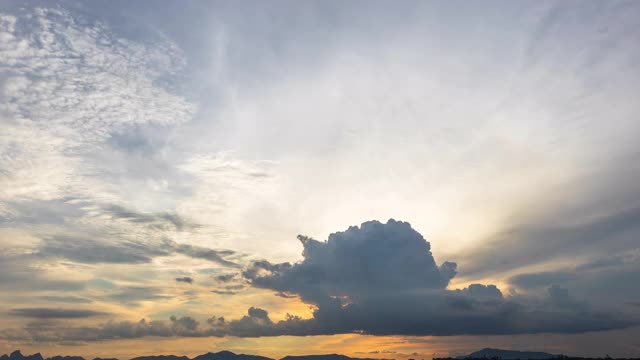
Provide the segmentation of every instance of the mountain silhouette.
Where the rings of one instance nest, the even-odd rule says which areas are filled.
[[[549,353],[543,352],[522,351],[512,350],[508,350],[489,348],[484,348],[484,349],[471,353],[472,354],[456,357],[459,359],[465,359],[470,358],[474,359],[491,358],[500,358],[504,360],[526,359],[531,360],[538,360],[551,359],[559,357],[559,355],[554,355]]]
[[[43,356],[39,353],[33,354],[34,355],[25,356],[19,351],[21,350],[17,350],[8,355],[4,355],[0,356],[0,360],[43,360]]]
[[[291,356],[287,356],[279,360],[385,360],[383,359],[378,359],[358,358],[354,358],[343,355],[337,354],[327,354],[323,355],[313,355]]]
[[[222,351],[215,353],[211,353],[211,352],[194,357],[192,360],[273,360],[273,359],[266,357],[256,355],[238,354],[228,351]]]
[[[142,356],[133,358],[130,360],[189,360],[189,358],[185,356],[167,355],[153,355],[149,356]]]
[[[596,357],[592,358],[584,357],[570,357],[562,355],[556,355],[544,352],[506,350],[500,349],[486,348],[464,356],[440,358],[435,358],[434,360],[486,359],[517,360],[548,360],[552,359],[557,360],[617,360],[609,357]],[[276,360],[263,356],[242,354],[238,354],[228,351],[221,351],[214,353],[211,352],[191,358],[186,356],[166,355],[156,355],[135,357],[129,360]],[[45,358],[39,353],[31,355],[25,356],[18,349],[9,355],[1,355],[0,360],[86,360],[82,357],[78,356],[56,356]],[[279,360],[391,360],[393,359],[364,358],[354,358],[339,354],[326,354],[322,355],[285,356]],[[95,358],[92,360],[119,360],[115,358]],[[618,360],[640,360],[640,358],[619,358]]]

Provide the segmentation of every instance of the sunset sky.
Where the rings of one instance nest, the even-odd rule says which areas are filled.
[[[640,1],[96,1],[0,1],[0,354],[12,352],[128,358],[148,354],[192,355],[223,350],[269,356],[336,353],[359,357],[415,359],[464,354],[487,346],[578,355],[640,356]]]

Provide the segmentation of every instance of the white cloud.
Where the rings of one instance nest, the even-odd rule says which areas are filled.
[[[0,35],[3,40],[0,50],[0,78],[3,96],[0,105],[3,114],[0,164],[3,188],[2,201],[14,201],[28,199],[51,199],[66,196],[96,196],[101,190],[99,174],[91,174],[91,167],[83,158],[88,152],[101,150],[105,139],[135,124],[150,124],[169,125],[189,121],[195,110],[195,106],[183,97],[172,92],[167,85],[177,76],[185,61],[179,49],[166,39],[158,39],[148,43],[140,43],[117,37],[103,24],[75,18],[69,13],[61,9],[38,8],[33,10],[22,10],[21,16],[3,15],[0,21]]]

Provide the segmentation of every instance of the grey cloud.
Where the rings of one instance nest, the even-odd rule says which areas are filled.
[[[516,275],[508,279],[509,283],[521,288],[533,288],[546,287],[555,284],[563,283],[572,279],[576,276],[570,272],[564,271],[555,271],[551,272],[527,273]]]
[[[455,263],[445,263],[438,267],[430,252],[428,242],[407,223],[390,220],[386,224],[371,222],[333,234],[324,243],[301,236],[304,260],[295,264],[275,264],[262,260],[254,263],[242,273],[252,286],[274,290],[288,296],[298,296],[315,307],[312,318],[306,320],[292,314],[279,321],[273,321],[266,310],[253,307],[240,319],[224,320],[214,317],[205,322],[189,317],[172,317],[167,321],[112,321],[91,328],[61,327],[54,332],[35,325],[25,330],[33,341],[52,341],[53,332],[57,341],[82,341],[149,336],[228,336],[251,337],[289,335],[299,336],[348,333],[359,333],[375,335],[496,335],[550,333],[577,333],[624,328],[640,324],[640,319],[631,314],[595,308],[573,296],[566,287],[550,286],[538,297],[518,295],[506,296],[494,285],[473,284],[463,289],[447,290],[446,285],[456,270]],[[106,296],[111,299],[135,304],[138,300],[164,297],[163,291],[153,288],[129,287]],[[220,295],[235,295],[234,288],[212,290]]]
[[[185,276],[186,277],[181,277],[175,278],[175,281],[178,282],[182,282],[186,283],[191,284],[194,282],[193,278]]]
[[[606,215],[575,225],[548,225],[557,224],[557,220],[541,219],[537,222],[517,227],[484,242],[482,246],[472,250],[472,255],[466,256],[465,267],[468,273],[478,276],[510,270],[545,261],[575,255],[576,249],[580,249],[581,254],[590,255],[626,251],[634,247],[634,243],[640,234],[640,224],[637,220],[640,216],[640,207],[620,211],[612,212]],[[573,224],[571,220],[567,219],[566,223]]]
[[[32,265],[33,257],[27,254],[21,255],[0,255],[0,287],[8,291],[31,291],[35,290],[44,291],[69,292],[81,290],[85,288],[87,284],[83,281],[73,280],[63,280],[49,277],[46,271]]]
[[[266,321],[269,319],[268,314],[266,310],[254,307],[252,307],[248,309],[248,313],[249,317],[254,318],[261,319]]]
[[[211,292],[220,295],[234,295],[238,293],[237,291],[227,290],[211,290]]]
[[[236,278],[239,274],[235,273],[230,273],[226,274],[218,275],[214,277],[216,281],[226,283],[231,281]]]
[[[64,198],[52,200],[36,200],[7,202],[5,205],[13,210],[9,213],[5,214],[0,214],[0,223],[44,224],[63,224],[69,218],[77,218],[86,215],[86,211],[82,207],[84,203],[72,197],[64,197]]]
[[[38,252],[43,256],[56,256],[83,263],[129,263],[134,264],[149,263],[154,256],[166,256],[170,253],[160,248],[150,246],[146,244],[137,242],[127,241],[112,242],[107,240],[95,240],[83,238],[71,237],[56,236],[44,240]]]
[[[547,289],[549,295],[552,301],[561,302],[565,302],[569,300],[569,293],[568,289],[562,287],[554,284]]]
[[[240,284],[236,285],[228,285],[224,287],[225,289],[232,290],[240,290],[244,288],[244,285]]]
[[[62,319],[85,318],[106,315],[106,313],[92,310],[72,309],[50,308],[19,308],[11,310],[10,314],[16,316],[33,318],[44,319]]]
[[[214,293],[221,295],[234,295],[236,294],[245,288],[245,285],[241,284],[238,284],[234,285],[227,285],[221,288],[212,290],[211,292]]]
[[[173,254],[182,254],[190,257],[204,259],[222,265],[230,267],[238,267],[239,265],[224,258],[235,253],[229,250],[218,250],[185,244],[180,244],[168,239],[160,241],[149,241],[145,242],[121,240],[114,241],[106,239],[94,239],[70,236],[54,236],[43,239],[38,251],[37,255],[41,257],[62,257],[73,261],[92,264],[97,263],[123,263],[134,264],[149,263],[155,257],[169,256]]]
[[[117,290],[104,296],[104,298],[121,302],[131,306],[137,306],[140,301],[160,300],[169,299],[172,297],[163,292],[163,290],[155,287],[133,286],[128,286]]]
[[[172,241],[166,241],[165,243],[174,252],[194,258],[203,259],[229,267],[240,267],[240,265],[226,259],[223,257],[235,254],[235,252],[230,250],[216,250],[208,248],[186,244],[179,244]]]
[[[196,228],[199,226],[174,213],[165,212],[159,213],[142,213],[131,210],[118,205],[111,205],[104,208],[106,212],[116,219],[122,219],[130,221],[134,223],[139,223],[148,224],[157,228],[166,229],[166,225],[170,225],[177,230],[179,231]]]
[[[640,297],[640,289],[631,285],[640,275],[640,249],[633,249],[617,254],[610,254],[589,260],[576,266],[555,271],[541,272],[526,272],[512,276],[507,281],[517,289],[522,289],[527,291],[540,292],[552,286],[557,285],[570,289],[573,294],[580,297],[589,299],[590,302],[613,306],[620,305],[626,302],[634,301]]]
[[[93,301],[92,300],[80,297],[74,296],[40,296],[39,299],[52,302],[71,303],[90,303]]]
[[[415,335],[512,334],[549,332],[574,333],[627,327],[638,323],[638,319],[625,317],[618,313],[593,309],[587,304],[571,297],[567,289],[556,286],[549,287],[547,293],[541,298],[518,296],[505,297],[495,285],[473,284],[461,290],[449,290],[445,288],[449,280],[456,272],[456,264],[447,262],[437,266],[429,250],[429,244],[407,223],[390,220],[385,224],[373,221],[330,236],[325,243],[300,236],[304,249],[304,261],[292,265],[288,263],[274,264],[264,261],[256,261],[243,274],[253,286],[275,290],[280,293],[298,296],[317,307],[311,320],[294,319],[284,324],[261,321],[267,329],[255,329],[256,334],[272,333],[305,335],[357,332],[379,335]],[[244,334],[249,334],[249,325],[256,323],[254,317],[242,320]]]
[[[290,298],[297,298],[298,296],[294,294],[290,294],[285,292],[278,292],[274,294],[276,296],[289,299]]]
[[[390,220],[385,224],[375,221],[363,223],[361,227],[352,226],[348,230],[331,234],[325,243],[302,236],[298,237],[304,248],[302,262],[292,265],[288,263],[272,264],[266,261],[256,261],[243,274],[253,286],[267,288],[282,292],[299,294],[303,299],[314,303],[332,302],[331,297],[346,295],[353,299],[363,298],[386,291],[410,291],[445,288],[455,273],[456,264],[447,262],[438,267],[430,251],[430,244],[406,222]]]
[[[94,327],[82,327],[66,326],[62,324],[40,322],[31,324],[25,327],[21,334],[16,335],[20,331],[0,331],[0,338],[18,340],[29,340],[38,342],[85,341],[94,341],[114,339],[131,339],[149,336],[166,337],[174,337],[178,336],[189,337],[195,337],[224,336],[226,324],[223,317],[212,317],[203,323],[189,316],[178,317],[170,316],[169,321],[161,320],[150,320],[142,319],[136,322],[126,321],[110,321]]]
[[[287,335],[300,336],[345,333],[424,335],[502,334],[549,332],[569,333],[588,327],[594,330],[602,330],[623,326],[621,322],[606,314],[577,313],[566,307],[558,306],[551,312],[535,310],[523,311],[521,304],[504,302],[487,299],[474,299],[465,291],[445,293],[440,290],[432,290],[439,292],[430,297],[423,296],[380,299],[361,305],[347,305],[342,311],[337,309],[315,313],[313,319],[303,319],[298,316],[288,314],[284,320],[273,322],[266,310],[254,307],[249,308],[246,315],[239,319],[228,321],[224,318],[213,316],[203,322],[188,316],[179,317],[171,316],[169,321],[159,320],[148,321],[144,319],[137,322],[123,321],[109,321],[95,327],[68,327],[59,324],[43,323],[32,323],[21,331],[17,330],[0,332],[0,338],[17,340],[46,341],[95,341],[113,339],[138,338],[147,336],[170,337],[221,337],[225,336],[252,337]],[[459,307],[451,298],[467,299],[471,307]],[[543,301],[548,310],[549,304],[558,301],[550,297]],[[562,302],[569,300],[564,297],[565,293],[561,291]],[[599,323],[594,325],[594,319]]]
[[[494,285],[472,284],[466,288],[460,291],[474,298],[490,298],[499,299],[503,298],[502,292]]]

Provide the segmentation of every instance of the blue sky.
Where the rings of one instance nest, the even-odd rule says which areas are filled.
[[[120,358],[159,351],[193,353],[224,348],[275,356],[301,351],[394,354],[397,358],[459,353],[485,346],[517,347],[575,354],[639,356],[640,292],[635,284],[640,273],[638,155],[638,83],[640,8],[636,2],[335,2],[189,2],[167,1],[27,2],[0,1],[0,270],[1,311],[0,349],[26,348],[49,353],[109,354],[116,346]]]

